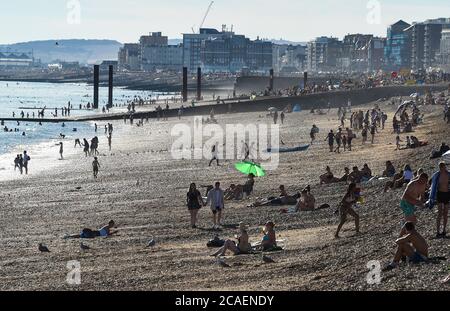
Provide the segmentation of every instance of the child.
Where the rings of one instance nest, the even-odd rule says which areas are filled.
[[[97,157],[95,157],[93,163],[92,162],[93,168],[93,174],[95,179],[97,179],[99,169],[100,165]]]
[[[397,135],[396,140],[397,151],[398,150],[402,149],[401,148],[400,142],[402,142],[402,140],[401,140],[399,135]]]

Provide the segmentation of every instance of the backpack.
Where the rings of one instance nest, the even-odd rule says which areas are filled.
[[[213,248],[212,247],[218,248],[221,247],[225,244],[225,241],[221,239],[217,236],[213,237],[215,238],[207,242],[207,247]]]

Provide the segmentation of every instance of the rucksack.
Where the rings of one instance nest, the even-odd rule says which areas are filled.
[[[225,243],[225,241],[221,239],[217,236],[215,236],[215,238],[207,242],[207,247],[214,247],[218,248],[223,246]]]

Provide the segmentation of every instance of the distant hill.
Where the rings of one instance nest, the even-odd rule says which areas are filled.
[[[56,60],[67,61],[77,61],[81,64],[88,64],[97,63],[106,60],[117,60],[118,56],[118,52],[122,45],[120,42],[112,40],[94,40],[72,39],[70,40],[57,40],[35,41],[19,43],[8,45],[0,45],[0,51],[11,50],[9,51],[28,52],[33,51],[35,59],[39,59],[44,63],[50,63]]]

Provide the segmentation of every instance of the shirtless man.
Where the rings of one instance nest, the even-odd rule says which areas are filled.
[[[434,174],[432,178],[432,184],[430,198],[430,208],[432,208],[437,202],[438,206],[437,227],[437,238],[446,238],[446,233],[448,218],[448,213],[450,205],[450,173],[447,169],[445,161],[439,164],[439,171]],[[443,229],[442,234],[440,230],[441,226],[441,222],[443,222]]]
[[[97,157],[94,157],[94,160],[92,164],[93,168],[93,175],[95,179],[97,179],[99,170],[100,164]]]
[[[405,221],[408,222],[417,223],[417,218],[415,215],[416,206],[420,207],[424,207],[421,198],[424,194],[427,188],[428,182],[428,174],[422,173],[419,178],[412,181],[408,184],[401,201],[400,206],[405,216]],[[404,229],[402,229],[401,237],[404,233]]]
[[[307,189],[303,189],[301,193],[301,197],[297,204],[296,209],[298,211],[313,211],[315,208],[315,200],[314,196],[309,193]]]
[[[398,239],[396,241],[398,248],[393,260],[383,271],[388,271],[396,268],[399,264],[403,256],[404,257],[408,257],[410,262],[417,264],[418,263],[425,262],[428,258],[428,245],[424,238],[415,230],[415,226],[413,222],[406,222],[403,228],[404,234]]]

